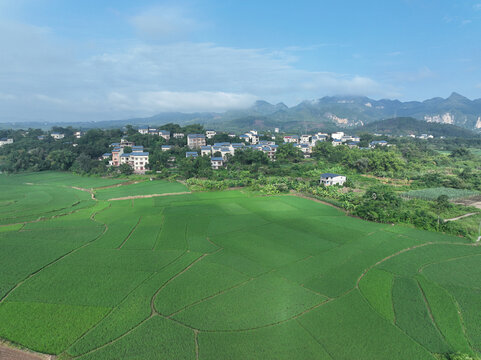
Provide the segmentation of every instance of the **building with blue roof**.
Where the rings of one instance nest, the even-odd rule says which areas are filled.
[[[187,137],[187,146],[192,149],[197,148],[199,148],[206,145],[206,138],[204,134],[188,134]]]
[[[224,166],[224,161],[223,157],[211,157],[211,167],[216,170]]]

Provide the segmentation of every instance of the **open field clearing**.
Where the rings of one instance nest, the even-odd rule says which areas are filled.
[[[71,186],[95,188],[112,185],[111,180],[69,177],[47,174],[0,177],[0,185],[9,189],[1,197],[0,260],[0,338],[42,353],[60,355],[62,359],[97,360],[135,359],[264,359],[375,360],[436,359],[435,354],[457,352],[475,354],[481,351],[481,316],[479,310],[481,294],[481,248],[464,238],[417,230],[407,227],[373,223],[350,217],[335,208],[292,195],[264,196],[236,191],[196,193],[115,201],[110,198],[187,191],[183,184],[151,181],[96,190],[96,200],[88,192],[72,189]],[[85,206],[73,208],[78,200]],[[64,215],[52,218],[49,213]]]
[[[474,196],[479,195],[479,192],[474,191],[470,190],[449,188],[439,187],[441,188],[432,188],[417,190],[413,190],[403,193],[402,196],[406,198],[417,198],[427,200],[436,200],[439,196],[444,195],[448,196],[449,200],[458,200],[468,198]]]

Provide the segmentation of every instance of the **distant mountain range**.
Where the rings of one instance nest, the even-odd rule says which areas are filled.
[[[394,118],[376,121],[367,124],[354,129],[351,132],[355,134],[359,134],[365,132],[373,134],[379,134],[399,136],[417,135],[426,134],[432,135],[437,138],[442,136],[447,137],[452,137],[471,138],[477,134],[469,129],[459,127],[454,125],[437,123],[432,123],[408,117],[397,117],[399,118]]]
[[[220,130],[246,130],[250,128],[261,130],[272,129],[277,127],[284,131],[334,130],[341,128],[358,128],[383,119],[402,117],[410,117],[428,122],[454,125],[471,130],[481,131],[481,99],[471,100],[457,93],[453,93],[446,99],[438,97],[420,102],[416,101],[404,102],[386,99],[376,100],[360,96],[342,96],[324,97],[317,100],[304,101],[295,106],[289,107],[282,103],[274,105],[262,100],[258,101],[248,109],[227,111],[223,113],[161,113],[152,117],[121,120],[77,123],[44,123],[42,127],[56,125],[64,126],[69,125],[86,128],[98,127],[106,128],[123,126],[127,124],[136,125],[160,125],[171,122],[183,125],[197,123]],[[39,123],[16,123],[15,127],[23,126],[40,127]],[[4,128],[11,124],[0,124]]]
[[[415,101],[407,102],[402,102],[398,100],[374,100],[366,97],[352,96],[345,96],[325,97],[312,101],[305,101],[295,106],[289,108],[282,103],[275,105],[270,104],[264,101],[258,101],[248,110],[234,112],[226,112],[223,116],[224,126],[246,123],[272,126],[276,125],[282,129],[296,127],[300,129],[335,127],[346,128],[364,126],[372,122],[390,118],[405,117],[410,117],[428,122],[454,125],[472,130],[481,130],[481,99],[471,100],[454,92],[447,99],[435,98],[419,102]]]

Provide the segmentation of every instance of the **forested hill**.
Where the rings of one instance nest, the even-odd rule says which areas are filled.
[[[453,125],[434,123],[430,123],[412,118],[408,117],[397,117],[373,122],[356,128],[357,133],[367,132],[370,133],[379,133],[389,135],[414,135],[429,134],[438,137],[442,136],[449,137],[458,137],[467,138],[478,137],[478,134],[470,130]]]

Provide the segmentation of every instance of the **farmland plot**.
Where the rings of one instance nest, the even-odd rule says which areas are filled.
[[[183,191],[178,185],[156,181],[99,189],[109,180],[71,176],[60,173],[9,177],[0,183],[9,194],[0,194],[0,222],[7,225],[0,230],[0,337],[38,351],[83,360],[150,359],[334,359],[384,360],[435,359],[434,354],[459,351],[473,355],[481,349],[481,319],[479,313],[481,290],[481,247],[470,244],[466,239],[402,227],[372,223],[349,217],[337,209],[294,196],[258,196],[237,191],[198,193],[114,201],[91,199],[89,192],[72,189],[69,185],[96,189],[99,199]]]

